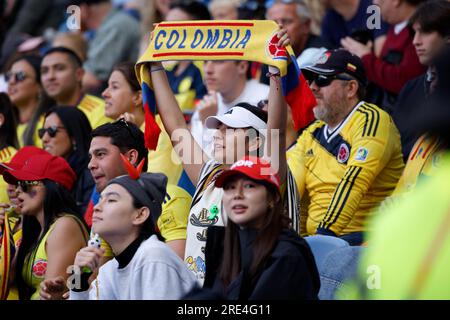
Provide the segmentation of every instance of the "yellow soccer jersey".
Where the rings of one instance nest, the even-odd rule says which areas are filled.
[[[105,110],[105,104],[104,100],[94,96],[86,94],[82,99],[77,108],[84,112],[88,119],[93,130],[94,129],[103,124],[114,121],[104,115]]]
[[[176,240],[186,240],[186,232],[189,213],[192,197],[183,189],[175,185],[168,184],[166,196],[163,202],[161,215],[157,222],[159,229],[166,242]]]
[[[9,163],[17,151],[15,148],[11,147],[7,147],[0,150],[0,163]],[[7,193],[7,184],[4,180],[2,175],[0,175],[0,203],[9,203],[9,199]]]
[[[442,157],[444,153],[443,148],[443,140],[436,137],[425,134],[418,139],[411,151],[403,173],[399,181],[393,194],[395,196],[410,192],[416,185],[418,181],[424,177],[433,175],[435,169],[439,167]]]
[[[321,121],[317,121],[307,128],[298,139],[296,145],[288,151],[289,166],[296,180],[298,191],[302,199],[309,199],[308,204],[301,207],[301,215],[306,215],[306,230],[301,230],[303,234],[313,235],[317,233],[335,235],[340,236],[346,234],[365,230],[365,221],[370,212],[384,199],[391,194],[395,187],[404,167],[401,151],[400,138],[398,131],[389,115],[378,107],[361,101],[340,125],[331,132],[326,124]]]
[[[44,115],[42,115],[36,124],[33,136],[33,145],[39,148],[42,148],[42,142],[38,135],[38,130],[43,127],[44,123]],[[24,142],[24,136],[23,138],[24,133],[28,126],[28,123],[22,123],[17,125],[16,131],[19,144],[20,149],[21,148],[25,145]]]
[[[168,184],[172,184],[177,185],[181,177],[183,169],[181,161],[178,156],[173,149],[172,143],[169,136],[165,130],[159,115],[155,119],[161,129],[161,133],[158,140],[158,144],[156,150],[149,150],[148,155],[148,167],[147,171],[155,173],[164,173],[168,178]],[[145,127],[145,123],[141,125],[141,129],[144,133]]]

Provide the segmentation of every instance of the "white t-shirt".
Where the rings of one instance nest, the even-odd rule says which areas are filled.
[[[225,103],[221,94],[218,94],[218,108],[217,115],[222,115],[238,103],[245,102],[254,105],[263,100],[268,98],[269,90],[269,86],[258,82],[257,80],[251,79],[253,80],[248,80],[241,94],[236,99],[229,103]],[[213,137],[214,129],[208,129],[204,127],[197,110],[195,111],[191,120],[191,132],[196,141],[209,156],[213,156],[211,154],[212,149],[211,144]]]
[[[119,269],[119,265],[116,259],[111,260],[101,267],[97,278],[92,284],[90,290],[82,292],[70,291],[70,300],[175,300],[180,299],[189,292],[196,284],[195,277],[188,270],[178,256],[164,243],[158,240],[155,234],[148,239],[142,242],[132,259],[125,268]]]

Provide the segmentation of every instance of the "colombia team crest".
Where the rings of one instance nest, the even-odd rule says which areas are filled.
[[[33,265],[32,272],[33,270],[33,275],[38,278],[42,278],[45,277],[47,266],[47,261],[45,260],[39,260]]]
[[[348,158],[349,158],[350,152],[348,146],[344,143],[342,143],[339,148],[338,155],[337,154],[337,159],[339,163],[343,163],[347,162]]]
[[[279,40],[278,36],[275,34],[270,40],[268,46],[268,52],[271,57],[275,60],[287,60],[287,52],[286,48],[282,47],[279,47],[277,44]]]

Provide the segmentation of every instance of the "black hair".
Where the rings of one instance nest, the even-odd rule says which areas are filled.
[[[357,93],[356,93],[358,100],[364,100],[366,96],[367,88],[367,84],[358,79],[352,75],[351,75],[347,73],[344,73],[342,74],[356,81],[357,81],[358,85]]]
[[[20,300],[29,300],[33,293],[33,288],[27,285],[23,276],[24,266],[26,257],[30,254],[29,261],[33,261],[38,247],[40,243],[52,224],[57,218],[67,214],[77,215],[76,206],[75,202],[67,189],[51,180],[45,179],[43,183],[45,187],[45,196],[43,204],[44,218],[43,231],[36,217],[27,215],[23,215],[22,222],[22,240],[18,250],[15,271],[15,283],[18,289]],[[25,273],[32,272],[32,270],[26,270]]]
[[[236,104],[235,107],[241,107],[248,110],[249,111],[266,123],[267,123],[268,119],[268,113],[260,108],[251,104],[243,102]]]
[[[71,152],[68,157],[67,161],[78,177],[80,177],[86,168],[89,161],[88,153],[90,146],[92,128],[85,114],[77,108],[72,106],[60,106],[51,108],[46,114],[45,119],[51,114],[56,114],[67,131],[69,138],[74,140],[75,144]]]
[[[94,129],[91,134],[91,138],[98,137],[111,137],[111,144],[112,144],[118,147],[122,154],[134,148],[138,153],[138,164],[143,158],[144,160],[143,172],[147,172],[148,162],[148,151],[145,146],[144,134],[136,125],[121,119],[111,123],[104,124]]]
[[[87,6],[103,3],[108,3],[112,1],[110,0],[72,0],[69,2],[73,5],[79,5],[77,6],[84,4],[89,5]]]
[[[140,237],[145,240],[149,238],[153,235],[156,235],[159,240],[164,242],[166,240],[165,239],[161,234],[157,228],[157,226],[155,226],[151,215],[155,213],[150,212],[150,214],[147,219],[143,222],[140,230],[139,237]],[[133,205],[134,208],[137,209],[144,207],[144,206],[136,197],[132,197]]]
[[[175,1],[170,5],[170,9],[179,9],[183,11],[190,16],[191,16],[192,20],[211,20],[211,16],[209,11],[207,7],[202,3],[197,1]]]
[[[417,23],[420,27],[422,31],[426,33],[430,33],[435,31],[439,33],[444,38],[450,36],[450,2],[445,0],[433,0],[421,4],[417,9],[409,21],[409,25],[411,26]]]
[[[421,5],[419,4],[429,1],[427,0],[405,0],[405,3],[406,1],[409,5],[414,6],[416,6]]]
[[[247,128],[250,129],[254,129],[252,130],[247,130],[247,133],[246,131],[248,141],[250,141],[255,138],[257,138],[261,139],[261,143],[259,148],[250,154],[256,156],[260,157],[264,155],[265,140],[265,136],[260,133],[260,131],[255,128]],[[260,119],[266,123],[267,123],[268,119],[268,113],[264,110],[259,107],[250,104],[248,103],[242,102],[237,104],[236,103],[235,107],[240,107],[245,109],[249,111]]]
[[[47,50],[43,55],[42,59],[51,54],[56,52],[59,53],[63,53],[68,55],[73,64],[76,68],[82,68],[83,64],[83,63],[80,57],[72,50],[68,48],[59,46],[60,47],[53,47]]]
[[[16,63],[23,60],[27,62],[33,69],[35,73],[36,77],[36,82],[41,83],[40,76],[41,75],[40,71],[40,67],[42,60],[39,56],[33,55],[22,55],[13,60],[11,64],[11,66]]]
[[[34,138],[36,126],[39,121],[41,117],[50,107],[54,105],[54,100],[49,97],[45,92],[45,91],[41,89],[37,108],[36,109],[28,123],[26,128],[23,133],[22,139],[25,146],[35,144]],[[40,67],[42,62],[41,58],[35,55],[24,55],[20,56],[13,61],[11,65],[20,61],[26,61],[33,69],[35,73],[36,77],[35,81],[41,85],[41,72]],[[15,115],[18,115],[17,111]]]
[[[19,147],[16,130],[17,125],[17,121],[16,116],[14,112],[14,108],[7,94],[3,92],[0,92],[0,114],[2,114],[4,118],[4,122],[0,127],[0,150],[6,147],[11,146],[18,149]]]

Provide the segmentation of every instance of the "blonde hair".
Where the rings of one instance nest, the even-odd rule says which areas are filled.
[[[74,51],[83,62],[87,59],[87,43],[81,33],[73,32],[66,32],[64,33],[58,33],[55,37],[52,44],[53,47],[64,47]]]

